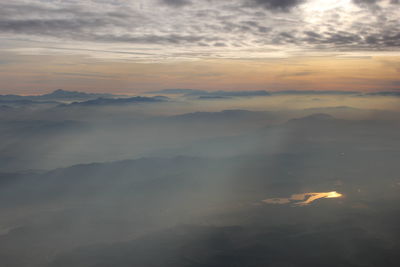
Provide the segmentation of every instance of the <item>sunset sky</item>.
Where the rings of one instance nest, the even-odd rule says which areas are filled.
[[[0,94],[41,94],[57,89],[134,94],[167,88],[188,88],[212,90],[337,90],[360,91],[400,91],[400,5],[398,0],[188,0],[92,0],[88,1],[68,0],[16,0],[0,2]]]

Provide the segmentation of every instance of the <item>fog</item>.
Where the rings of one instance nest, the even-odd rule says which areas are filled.
[[[0,266],[55,266],[317,266],[398,266],[400,243],[399,212],[400,174],[400,109],[398,96],[309,92],[305,94],[288,93],[276,95],[257,92],[247,95],[222,92],[214,94],[200,92],[192,93],[184,91],[161,91],[141,96],[122,96],[81,94],[58,91],[44,96],[28,97],[0,97],[0,228]]]

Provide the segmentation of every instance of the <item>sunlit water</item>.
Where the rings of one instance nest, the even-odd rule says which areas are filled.
[[[264,203],[271,204],[292,204],[296,206],[303,206],[308,205],[315,201],[319,199],[326,198],[339,198],[344,196],[342,194],[335,191],[331,191],[333,192],[319,192],[311,193],[293,194],[291,197],[287,198],[271,198],[263,200]]]

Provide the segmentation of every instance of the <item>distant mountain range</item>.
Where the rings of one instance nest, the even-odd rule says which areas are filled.
[[[156,94],[174,94],[187,96],[196,97],[200,99],[213,99],[237,97],[263,96],[267,96],[271,94],[264,90],[254,90],[246,91],[248,90],[238,91],[225,91],[221,90],[215,91],[210,91],[191,89],[163,89],[165,90],[154,91],[149,93]]]
[[[165,89],[163,90],[149,92],[152,94],[161,94],[182,95],[188,97],[194,97],[205,100],[210,99],[220,99],[236,97],[245,97],[264,96],[287,95],[344,95],[367,96],[400,96],[400,91],[386,91],[366,93],[363,92],[353,91],[321,90],[293,90],[275,91],[257,90],[227,91],[223,90],[215,91],[210,91],[194,89]]]
[[[117,95],[109,94],[93,93],[89,93],[74,91],[68,91],[59,89],[50,93],[41,95],[32,95],[28,96],[14,95],[13,94],[9,95],[0,95],[0,101],[18,101],[22,100],[39,101],[57,101],[78,100],[86,100],[100,98],[100,97],[107,98],[112,98],[117,97]]]
[[[130,97],[120,95],[96,93],[89,93],[74,91],[68,91],[59,89],[47,94],[31,96],[11,95],[0,95],[0,105],[2,105],[2,109],[8,108],[9,110],[13,106],[27,106],[37,104],[50,104],[62,107],[71,106],[94,106],[115,105],[119,105],[135,103],[139,103],[160,102],[168,100],[168,97],[163,96],[145,97],[140,96]]]
[[[59,89],[50,93],[41,95],[32,95],[24,96],[11,94],[7,95],[0,95],[0,105],[8,105],[8,104],[20,106],[38,104],[61,104],[58,102],[67,102],[76,105],[100,105],[110,105],[143,102],[158,102],[167,100],[169,98],[161,95],[181,95],[185,97],[193,98],[201,100],[224,99],[240,97],[255,97],[266,96],[289,95],[327,95],[372,96],[400,97],[400,91],[386,91],[365,93],[353,91],[335,91],[331,90],[327,91],[321,90],[296,90],[274,91],[271,92],[263,90],[237,91],[226,91],[222,90],[216,91],[210,91],[191,89],[166,89],[157,91],[149,92],[151,94],[159,94],[162,96],[146,97],[137,96],[130,97],[119,95],[100,93],[90,93],[74,91],[68,91]]]
[[[163,102],[168,100],[170,98],[163,96],[145,97],[139,96],[135,96],[137,97],[123,98],[107,98],[101,97],[94,99],[86,101],[78,102],[74,102],[70,104],[63,104],[59,106],[95,106],[116,105],[120,105],[136,103],[146,103]]]

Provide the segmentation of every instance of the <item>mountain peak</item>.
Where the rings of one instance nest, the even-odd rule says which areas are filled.
[[[56,89],[58,90],[55,90],[51,93],[45,95],[52,96],[77,96],[88,95],[87,93],[83,92],[73,91],[69,91],[61,89]]]
[[[317,113],[310,115],[303,118],[304,119],[321,120],[329,120],[334,119],[336,118],[332,116],[332,115],[324,113]]]

